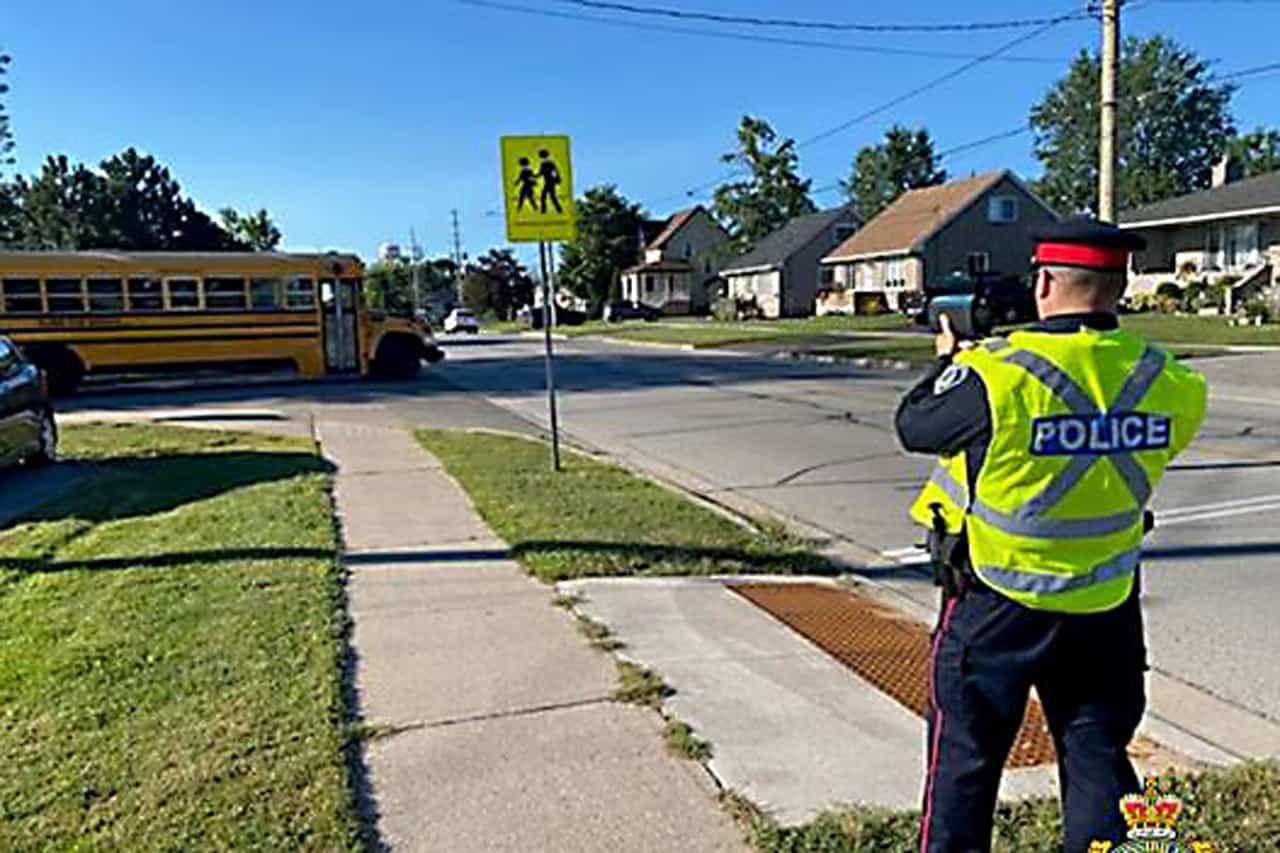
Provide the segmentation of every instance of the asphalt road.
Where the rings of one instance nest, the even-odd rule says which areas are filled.
[[[918,570],[896,564],[921,537],[908,521],[905,508],[926,476],[932,461],[901,453],[891,432],[892,411],[913,375],[829,365],[648,348],[580,340],[557,344],[562,425],[575,438],[742,510],[766,509],[804,523],[881,581],[920,603],[931,604],[937,594]],[[1276,382],[1280,353],[1211,359],[1199,364],[1210,377],[1213,402],[1201,438],[1168,474],[1155,499],[1161,526],[1151,538],[1144,583],[1152,664],[1158,670],[1252,711],[1280,721],[1280,682],[1274,657],[1280,646],[1280,537],[1272,530],[1280,505],[1280,387]],[[84,396],[63,409],[103,412],[190,406],[247,411],[244,417],[261,421],[261,409],[278,410],[297,423],[322,404],[328,415],[362,423],[416,426],[476,426],[528,432],[546,424],[541,343],[533,340],[483,337],[449,344],[449,358],[411,385],[344,382],[229,387],[185,392],[149,391]],[[222,426],[234,425],[234,413],[217,417]]]

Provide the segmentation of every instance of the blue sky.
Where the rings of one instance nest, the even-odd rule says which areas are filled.
[[[458,209],[465,249],[472,257],[503,241],[497,137],[503,134],[560,132],[572,135],[577,189],[609,181],[659,215],[686,204],[685,191],[723,174],[717,156],[731,148],[736,123],[744,112],[765,117],[784,135],[805,139],[961,65],[965,60],[856,52],[860,45],[975,55],[990,51],[1018,34],[886,35],[741,31],[839,44],[840,48],[751,43],[633,26],[645,19],[579,9],[558,0],[497,0],[501,4],[630,22],[628,26],[512,12],[444,0],[337,2],[330,0],[227,0],[217,3],[178,3],[171,0],[5,0],[0,22],[0,50],[12,53],[10,106],[21,171],[32,172],[49,152],[93,162],[132,144],[165,161],[202,207],[268,208],[285,231],[287,249],[340,248],[371,256],[383,239],[405,242],[411,226],[431,254],[448,252],[451,209]],[[1063,24],[1012,51],[1015,57],[1041,61],[988,63],[890,111],[801,150],[801,169],[819,188],[847,175],[853,154],[895,122],[928,126],[943,150],[1014,127],[1080,48],[1097,44],[1096,22]],[[1124,25],[1128,34],[1168,33],[1229,71],[1275,61],[1280,3],[1134,0]],[[644,4],[800,18],[896,23],[1024,18],[1081,9],[1085,0],[993,0],[965,4],[932,0],[853,4],[814,0],[636,0]],[[960,154],[945,164],[954,175],[1005,167],[1035,176],[1028,135]],[[1240,125],[1279,124],[1280,74],[1253,81],[1239,92],[1235,103]],[[827,192],[817,201],[834,204],[839,194]],[[709,27],[648,20],[650,25]]]

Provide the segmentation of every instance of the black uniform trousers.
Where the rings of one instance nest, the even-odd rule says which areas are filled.
[[[1065,853],[1087,853],[1091,840],[1124,842],[1126,827],[1118,807],[1122,795],[1140,792],[1140,784],[1126,752],[1145,708],[1145,644],[1137,583],[1130,598],[1119,607],[1101,614],[1077,615],[1051,613],[1025,608],[976,581],[959,598],[944,598],[933,642],[931,706],[928,721],[927,765],[920,847],[921,853],[986,853],[990,850],[994,812],[1003,766],[1024,716],[1031,686],[1035,687],[1056,746],[1063,803]]]

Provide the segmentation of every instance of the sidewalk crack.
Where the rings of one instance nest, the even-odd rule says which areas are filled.
[[[378,726],[374,739],[381,740],[414,731],[440,729],[488,721],[519,718],[544,713],[612,703],[616,701],[610,693],[601,696],[492,712],[475,714],[433,721],[418,721],[400,724],[390,724]]]

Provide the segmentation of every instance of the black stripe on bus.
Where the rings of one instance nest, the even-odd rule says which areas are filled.
[[[62,338],[17,340],[20,346],[40,343],[63,344],[74,346],[87,346],[103,344],[136,344],[198,342],[202,343],[226,341],[277,340],[293,339],[302,340],[318,340],[320,335],[313,333],[281,333],[277,334],[253,334],[206,336],[197,335],[185,336],[146,336],[111,338]]]
[[[214,330],[228,328],[258,327],[272,329],[288,329],[295,328],[318,329],[319,325],[313,319],[302,322],[284,323],[257,323],[245,321],[239,322],[197,324],[118,325],[64,325],[60,326],[44,325],[36,325],[20,327],[0,327],[0,333],[9,334],[76,333],[154,331],[195,330]]]

